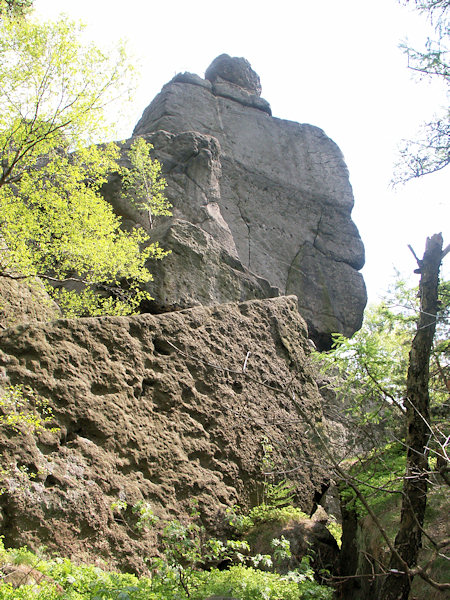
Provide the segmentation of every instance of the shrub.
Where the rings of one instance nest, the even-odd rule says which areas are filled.
[[[319,585],[312,580],[312,571],[307,575],[295,572],[286,576],[262,571],[237,564],[226,571],[213,570],[208,573],[201,573],[202,582],[197,591],[195,599],[200,600],[210,595],[222,595],[235,597],[241,600],[296,600],[311,599],[324,600],[331,599],[332,590]]]

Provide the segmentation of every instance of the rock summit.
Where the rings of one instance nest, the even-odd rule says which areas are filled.
[[[157,157],[161,160],[168,184],[167,194],[174,207],[174,218],[161,218],[151,235],[173,253],[160,264],[149,266],[156,277],[150,291],[155,299],[153,310],[161,311],[286,294],[298,296],[300,313],[307,320],[310,335],[321,349],[330,347],[332,332],[341,332],[348,337],[360,328],[366,300],[366,290],[360,270],[364,263],[364,248],[351,214],[354,201],[347,168],[341,150],[320,128],[272,117],[269,103],[261,97],[260,79],[247,60],[222,54],[206,70],[205,79],[190,73],[179,73],[166,85],[145,110],[125,148],[139,135],[153,142]],[[119,180],[110,183],[105,193],[121,216],[133,223],[140,218],[120,198]]]

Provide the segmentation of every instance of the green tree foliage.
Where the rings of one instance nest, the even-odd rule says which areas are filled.
[[[127,62],[124,47],[119,44],[113,53],[105,53],[95,46],[83,44],[81,40],[82,27],[61,17],[57,22],[41,24],[30,19],[17,21],[3,18],[0,24],[0,84],[2,91],[0,99],[0,147],[1,157],[0,186],[18,181],[23,173],[32,171],[46,161],[48,153],[57,149],[62,153],[84,147],[107,132],[104,110],[109,103],[126,93],[130,83],[129,76],[131,69]]]
[[[353,455],[350,468],[345,469],[338,459],[330,458],[335,470],[346,484],[345,503],[353,497],[370,517],[380,533],[389,560],[384,564],[380,559],[374,560],[375,570],[386,574],[375,596],[381,600],[406,600],[415,574],[439,590],[447,589],[449,585],[435,580],[430,574],[432,564],[445,550],[449,541],[431,537],[424,529],[427,498],[430,494],[439,495],[442,488],[449,485],[448,433],[449,429],[448,410],[450,361],[448,335],[449,309],[449,282],[441,283],[438,290],[439,265],[450,249],[442,250],[442,236],[438,234],[427,240],[427,246],[423,259],[417,261],[421,277],[418,291],[409,289],[400,281],[389,300],[369,311],[362,329],[350,341],[336,336],[336,349],[323,359],[326,368],[336,379],[335,389],[339,391],[356,420],[358,430],[362,424],[383,422],[386,426],[384,442],[396,441],[388,446],[373,439],[371,452]],[[401,513],[395,540],[378,519],[381,507],[401,499]],[[422,538],[431,558],[420,564],[419,550],[422,546]],[[350,588],[344,592],[351,598]],[[343,585],[351,586],[351,579]]]
[[[334,335],[334,349],[331,353],[316,355],[323,368],[332,378],[334,388],[345,398],[349,399],[348,410],[361,423],[389,421],[404,413],[404,400],[406,392],[406,378],[411,343],[415,333],[420,312],[418,293],[418,288],[408,286],[404,280],[398,278],[394,285],[380,304],[369,307],[366,312],[363,326],[350,340],[339,334]],[[440,300],[430,374],[430,387],[431,405],[435,415],[443,413],[442,407],[448,400],[448,381],[450,377],[450,345],[448,339],[448,325],[450,318],[450,282],[442,281],[439,292]]]
[[[420,548],[425,534],[423,526],[430,487],[434,486],[430,479],[430,474],[434,474],[429,455],[438,456],[436,474],[437,482],[442,483],[440,476],[448,483],[445,476],[449,466],[447,450],[448,438],[442,427],[436,428],[431,417],[430,404],[430,363],[439,309],[438,294],[440,265],[450,246],[443,251],[443,241],[441,233],[427,239],[425,252],[422,259],[417,259],[420,276],[419,290],[420,302],[420,310],[415,334],[411,344],[406,382],[405,409],[405,432],[404,441],[406,452],[406,465],[402,485],[402,497],[400,521],[391,552],[389,564],[389,572],[380,589],[380,600],[407,600],[411,587],[411,582],[416,573],[439,590],[450,589],[450,584],[437,582],[431,578],[427,566],[418,566]],[[450,546],[449,540],[439,541],[426,536],[432,541],[436,554]]]
[[[37,436],[44,431],[54,433],[58,432],[60,428],[52,427],[53,413],[48,401],[38,395],[29,388],[18,385],[0,388],[0,432],[5,434],[9,437],[16,435],[32,435]],[[18,467],[15,462],[0,469],[0,496],[8,489],[7,480],[14,480],[14,486],[21,483],[25,484],[36,475],[30,472],[27,467],[23,465]]]
[[[32,6],[32,0],[0,0],[0,16],[3,15],[14,18],[21,17],[25,16],[30,10]]]
[[[53,413],[46,400],[41,399],[29,389],[25,389],[21,386],[10,386],[0,393],[0,429],[10,429],[17,433],[27,433],[37,434],[46,429],[49,422],[53,420]]]
[[[247,549],[244,542],[227,542],[226,546],[218,540],[211,540],[202,547],[196,538],[196,532],[175,520],[166,527],[163,535],[164,555],[152,561],[149,576],[139,578],[132,574],[107,571],[92,565],[76,565],[66,558],[56,558],[50,559],[36,555],[24,548],[6,550],[0,539],[0,570],[6,564],[10,573],[14,564],[17,569],[16,581],[23,577],[22,585],[15,588],[4,578],[0,578],[0,600],[56,600],[60,598],[74,600],[202,600],[214,594],[247,600],[331,600],[332,589],[319,584],[314,579],[314,574],[308,560],[303,560],[298,570],[283,575],[240,564],[234,565],[226,570],[193,568],[197,562],[207,563],[211,556],[237,555],[240,548]],[[275,553],[283,557],[290,554],[288,541],[283,538],[273,545]]]
[[[119,220],[99,192],[109,173],[117,168],[118,148],[114,143],[99,147],[92,143],[95,137],[107,133],[104,108],[127,90],[130,68],[121,45],[114,55],[106,54],[94,46],[86,46],[80,40],[81,28],[63,17],[54,23],[41,24],[30,20],[12,20],[5,18],[0,21],[0,163],[0,276],[14,278],[43,277],[51,294],[69,316],[108,314],[128,314],[134,311],[142,299],[149,296],[141,287],[152,278],[145,264],[149,258],[161,258],[165,253],[155,244],[151,244],[144,229],[136,229],[130,233],[121,230]],[[139,177],[132,169],[127,176],[138,185]],[[70,282],[75,289],[54,286]],[[159,171],[153,175],[155,186],[159,184]],[[146,145],[139,144],[139,152],[145,155]],[[152,162],[147,158],[145,175]]]
[[[131,169],[124,169],[122,172],[122,189],[126,197],[140,210],[145,211],[148,217],[149,229],[153,227],[154,217],[158,215],[171,216],[170,210],[171,206],[164,195],[164,190],[167,185],[166,181],[161,175],[161,165],[157,159],[152,159],[150,153],[154,146],[143,139],[139,138],[132,143],[128,156],[131,163]]]
[[[416,139],[407,141],[403,145],[400,150],[400,160],[396,168],[394,183],[405,182],[412,179],[441,170],[450,163],[450,112],[447,108],[432,120],[424,124]],[[421,13],[429,17],[435,31],[434,39],[428,38],[423,49],[415,49],[406,44],[401,46],[408,58],[408,67],[422,79],[437,79],[442,81],[448,86],[450,82],[450,49],[449,45],[450,37],[450,25],[449,18],[450,4],[449,0],[414,0],[415,8]],[[402,0],[406,4],[414,4],[408,0]]]

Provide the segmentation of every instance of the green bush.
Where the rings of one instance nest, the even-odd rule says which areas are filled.
[[[24,548],[17,550],[5,550],[0,539],[0,564],[25,564],[45,574],[49,578],[38,585],[24,585],[14,589],[11,585],[0,580],[0,600],[89,600],[202,600],[212,594],[230,595],[241,600],[301,600],[306,599],[327,600],[331,598],[332,590],[314,582],[314,575],[307,559],[303,561],[300,569],[284,576],[242,565],[233,566],[227,571],[220,571],[216,569],[205,571],[183,566],[174,559],[170,565],[167,560],[159,559],[152,564],[152,577],[139,578],[133,575],[106,571],[92,565],[76,565],[67,559],[59,558],[48,560],[41,558]],[[58,588],[58,584],[64,590],[62,596]],[[184,532],[181,541],[187,541]]]
[[[21,586],[15,590],[10,584],[4,583],[0,583],[0,600],[61,600],[61,595],[54,585],[45,583],[36,588],[36,586],[28,585]]]
[[[201,574],[202,583],[195,594],[195,600],[201,600],[211,595],[221,595],[230,596],[244,600],[298,600],[309,599],[326,600],[331,599],[332,590],[319,585],[312,580],[312,572],[307,575],[295,572],[286,576],[281,576],[277,574],[262,571],[240,565],[236,565],[225,571],[212,570],[211,572]]]
[[[387,445],[383,448],[376,448],[363,460],[354,462],[349,469],[350,476],[355,477],[359,483],[360,488],[373,509],[378,513],[388,510],[400,497],[405,469],[405,452],[403,444],[395,442]],[[365,516],[367,512],[355,495],[354,491],[348,486],[342,485],[341,496],[348,505],[355,503],[358,514]]]
[[[265,504],[261,504],[254,507],[245,515],[240,512],[240,507],[236,505],[227,510],[228,520],[229,524],[234,527],[239,534],[244,534],[248,532],[256,526],[265,523],[272,523],[277,522],[281,524],[285,524],[293,520],[309,519],[309,516],[298,508],[292,506],[276,507]]]

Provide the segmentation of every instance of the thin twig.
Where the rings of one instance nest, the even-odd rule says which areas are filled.
[[[252,352],[248,351],[246,356],[242,370],[243,374],[244,373],[246,372],[247,364],[249,358],[251,353]]]

